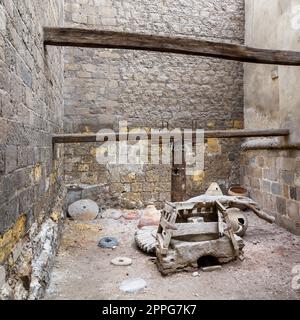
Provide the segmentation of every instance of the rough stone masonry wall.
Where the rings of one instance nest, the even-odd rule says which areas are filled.
[[[51,211],[55,204],[60,203],[58,198],[63,176],[62,150],[58,149],[55,156],[52,149],[51,133],[63,132],[63,99],[62,95],[63,73],[63,56],[61,48],[44,48],[42,27],[46,25],[63,26],[63,0],[32,1],[28,0],[0,0],[0,289],[0,299],[19,298],[38,298],[47,282],[47,276],[58,240],[59,229],[58,222],[61,212],[58,208],[55,212]]]
[[[209,129],[230,129],[243,127],[243,67],[241,63],[204,58],[147,52],[70,48],[65,51],[65,89],[64,93],[65,113],[65,132],[96,132],[104,127],[117,129],[119,120],[127,120],[129,127],[161,128],[163,120],[172,128],[191,128],[194,120],[198,128]],[[65,10],[66,26],[95,28],[167,35],[174,35],[242,43],[244,38],[244,0],[215,0],[211,1],[201,0],[184,1],[164,0],[139,1],[89,0],[66,1]],[[65,156],[65,176],[68,183],[104,184],[106,192],[106,201],[111,198],[112,204],[131,205],[147,204],[152,201],[159,205],[164,200],[170,200],[171,182],[170,166],[146,166],[142,167],[111,166],[107,168],[98,164],[95,160],[95,144],[67,145]],[[207,153],[205,173],[199,172],[187,180],[187,197],[196,195],[205,190],[211,182],[216,181],[225,189],[232,183],[239,183],[239,141],[210,139],[207,142]]]
[[[245,65],[245,127],[250,128],[290,128],[291,135],[288,141],[277,141],[300,147],[300,90],[300,67],[295,67],[252,65]],[[294,233],[300,234],[300,151],[290,149],[286,150],[248,150],[245,154],[242,167],[242,174],[244,182],[251,191],[251,196],[259,202],[265,211],[276,216],[277,223]],[[299,36],[300,26],[299,0],[246,0],[246,45],[269,49],[300,50]]]

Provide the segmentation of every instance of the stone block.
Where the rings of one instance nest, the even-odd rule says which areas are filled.
[[[257,178],[255,178],[249,177],[250,182],[250,186],[253,188],[259,189],[260,187],[260,180]]]
[[[278,195],[282,195],[283,193],[283,188],[281,184],[276,182],[272,182],[271,186],[271,190],[272,194]]]
[[[284,157],[280,157],[276,159],[276,166],[278,169],[292,171],[295,169],[296,159],[294,158]]]
[[[158,182],[160,179],[160,173],[155,170],[148,170],[147,172],[146,170],[146,174],[145,178],[147,182]]]
[[[276,204],[276,197],[274,195],[268,194],[263,194],[263,208],[269,212],[271,212],[273,213],[277,211]]]
[[[294,200],[298,200],[297,193],[297,189],[296,187],[292,187],[291,185],[290,190],[290,199]]]
[[[282,215],[285,215],[286,213],[286,200],[285,198],[277,197],[276,200],[277,212]]]
[[[21,192],[18,197],[19,203],[19,211],[23,213],[26,213],[33,205],[35,199],[34,194],[34,188],[28,188]],[[40,196],[43,192],[45,190],[41,190],[43,191],[38,193]]]
[[[99,13],[101,17],[108,18],[112,18],[116,16],[116,10],[111,6],[100,6],[99,9]]]
[[[8,230],[1,236],[0,237],[0,264],[4,262],[11,253],[16,243],[24,236],[26,229],[26,216],[22,215],[17,221],[12,228]]]
[[[263,168],[264,166],[265,161],[264,157],[260,156],[256,158],[256,163],[258,167]]]
[[[9,173],[17,169],[17,147],[12,145],[6,148],[5,159],[5,165],[6,173]]]
[[[21,69],[20,72],[21,77],[24,82],[28,87],[32,88],[33,81],[31,72],[30,71],[25,65],[21,64],[20,69]]]
[[[131,186],[131,191],[134,192],[141,192],[142,189],[143,191],[143,187],[142,183],[132,183]]]
[[[81,172],[88,172],[89,170],[89,165],[87,164],[82,164],[78,165],[78,171]]]
[[[280,173],[281,181],[286,184],[290,185],[293,184],[294,180],[294,172],[285,170],[281,170]]]
[[[292,201],[288,200],[290,201],[287,201],[287,214],[291,220],[292,220],[299,223],[300,222],[300,218],[299,203]]]
[[[83,15],[84,14],[73,13],[72,16],[72,21],[76,23],[85,24],[87,24],[88,21],[87,16]]]
[[[271,191],[271,182],[267,180],[261,180],[261,189],[263,192],[270,193]]]
[[[276,168],[269,168],[267,169],[263,169],[263,178],[269,180],[273,181],[277,181],[279,177],[278,170],[277,172]]]
[[[207,141],[207,147],[206,151],[209,153],[220,153],[221,151],[221,146],[219,140],[220,139],[212,138],[208,138]]]

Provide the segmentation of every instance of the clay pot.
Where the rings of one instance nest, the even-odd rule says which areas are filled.
[[[143,212],[142,216],[138,224],[138,227],[139,229],[146,226],[158,226],[160,221],[160,211],[156,209],[157,208],[153,205],[149,205]]]
[[[227,209],[228,214],[233,230],[234,233],[239,236],[242,237],[244,236],[247,230],[248,226],[248,219],[245,213],[241,210],[237,208],[231,208]]]
[[[248,193],[248,190],[247,189],[243,187],[238,185],[233,185],[235,186],[231,186],[228,191],[228,195],[231,196],[242,196],[247,197]]]
[[[127,220],[135,220],[139,219],[141,214],[140,215],[140,211],[135,210],[135,211],[124,212],[123,215],[123,217]]]

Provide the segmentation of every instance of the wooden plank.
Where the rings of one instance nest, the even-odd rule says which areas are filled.
[[[207,222],[203,223],[176,223],[175,225],[177,230],[173,230],[172,233],[172,237],[176,237],[188,235],[209,235],[213,234],[214,235],[218,235],[219,232],[218,227],[218,222]]]
[[[72,28],[47,28],[44,28],[44,44],[58,46],[70,46],[94,48],[104,48],[153,51],[209,57],[253,63],[272,64],[281,65],[300,66],[300,52],[292,51],[272,50],[253,48],[242,45],[188,38],[163,36],[113,31]]]
[[[217,210],[218,218],[218,226],[219,236],[222,237],[224,236],[224,228],[222,214],[219,210]]]
[[[224,130],[204,131],[204,138],[235,138],[258,137],[289,136],[289,129],[268,129],[264,130],[258,129],[245,129],[243,130]],[[53,135],[52,139],[53,143],[74,143],[89,142],[104,141],[104,137],[109,137],[107,138],[111,141],[115,140],[120,142],[120,138],[123,141],[128,139],[129,137],[127,133],[121,134],[106,134],[101,136],[94,133],[92,134],[61,134]],[[150,140],[154,137],[160,136],[160,134],[156,133],[154,134],[148,134],[148,139]],[[196,134],[192,135],[194,141],[196,141]],[[170,137],[170,140],[173,140],[173,137]]]

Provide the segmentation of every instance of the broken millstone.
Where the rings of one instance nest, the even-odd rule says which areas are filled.
[[[118,244],[118,240],[116,238],[110,237],[105,237],[103,238],[99,241],[98,246],[102,248],[115,248]]]
[[[88,199],[83,199],[85,200],[80,200],[75,202],[68,207],[68,212],[71,218],[75,220],[79,220],[83,221],[92,220],[96,219],[99,213],[99,208],[96,202],[93,201]]]
[[[136,293],[144,289],[147,285],[146,281],[144,279],[138,278],[134,278],[136,279],[129,279],[122,282],[119,288],[120,290],[125,292],[128,293]]]
[[[111,264],[115,265],[116,266],[130,266],[132,263],[132,259],[125,257],[119,257],[115,258],[111,260]]]

